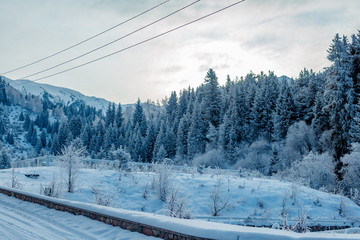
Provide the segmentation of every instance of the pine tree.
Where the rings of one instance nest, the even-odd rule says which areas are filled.
[[[193,113],[192,113],[190,126],[188,134],[188,141],[187,139],[188,145],[188,157],[193,158],[195,155],[204,153],[205,152],[206,140],[206,131],[207,133],[206,124],[206,120],[204,120],[201,109],[205,109],[204,108],[199,100],[200,99],[197,99],[194,104]]]
[[[44,130],[43,130],[40,135],[41,145],[42,147],[46,147],[47,143],[46,138],[46,134]]]
[[[205,119],[210,123],[216,128],[220,125],[221,119],[221,114],[222,98],[218,85],[218,79],[214,70],[210,68],[207,73],[205,78],[204,91],[204,97],[202,107],[203,105],[205,115]]]
[[[281,87],[279,96],[276,103],[276,107],[273,119],[274,129],[274,135],[276,140],[279,141],[285,138],[287,133],[288,128],[295,122],[296,118],[296,108],[291,90],[289,86],[287,81],[286,80],[281,83]]]
[[[115,104],[113,103],[112,105],[110,102],[106,113],[105,120],[105,127],[107,127],[113,124],[114,124],[115,120]]]
[[[61,147],[59,141],[58,135],[55,133],[52,139],[52,142],[50,150],[51,154],[56,155],[54,156],[61,154]]]
[[[188,151],[188,133],[190,125],[190,115],[188,114],[184,114],[180,120],[177,133],[176,146],[177,148],[176,153],[179,158],[186,158]]]
[[[26,130],[28,130],[30,124],[30,120],[31,121],[29,116],[30,115],[26,114],[23,125],[23,128]]]
[[[118,128],[120,129],[123,125],[124,120],[123,116],[122,107],[120,103],[119,102],[118,107],[116,111],[115,119],[115,123],[117,127]]]
[[[336,172],[340,181],[342,177],[340,173],[342,166],[340,159],[342,156],[350,151],[351,139],[349,134],[355,113],[354,100],[354,95],[353,82],[350,76],[350,70],[351,66],[350,62],[348,41],[346,37],[340,38],[338,33],[334,38],[328,52],[328,58],[333,64],[328,70],[328,76],[324,93],[325,105],[324,110],[330,115],[330,123],[332,132],[331,139],[334,152],[334,158],[337,164],[335,172]]]
[[[323,100],[323,94],[319,92],[318,92],[315,99],[315,104],[313,108],[313,113],[314,117],[312,121],[312,128],[314,131],[317,143],[322,133],[330,129],[329,120],[329,116],[327,113],[323,111],[323,105],[324,107]],[[321,149],[318,149],[320,152],[321,153]]]
[[[80,136],[82,127],[82,121],[80,117],[81,116],[74,116],[70,119],[68,127],[70,132],[72,133],[74,139]]]
[[[11,167],[11,162],[10,158],[4,149],[1,149],[0,158],[0,169],[7,169]]]
[[[8,100],[6,92],[5,83],[5,81],[4,81],[2,76],[0,76],[0,103],[4,103],[2,104],[6,105],[8,104]]]

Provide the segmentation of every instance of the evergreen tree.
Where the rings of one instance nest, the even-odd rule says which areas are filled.
[[[74,116],[70,119],[68,127],[70,132],[72,133],[74,139],[80,136],[82,127],[82,121],[80,117],[78,116]]]
[[[187,143],[188,137],[188,133],[190,125],[190,114],[186,114],[184,115],[183,115],[179,123],[177,134],[176,145],[177,149],[176,153],[178,157],[182,158],[186,158],[188,151],[188,141]]]
[[[40,140],[42,148],[45,147],[46,147],[47,143],[46,138],[46,134],[44,130],[43,130],[40,135]]]
[[[52,139],[52,145],[51,143],[50,153],[56,156],[61,154],[61,144],[60,146],[58,135],[55,133]]]
[[[222,98],[218,85],[218,79],[215,72],[210,68],[207,73],[205,78],[204,91],[204,97],[202,107],[203,105],[205,115],[205,119],[210,123],[216,128],[220,125],[221,119],[221,114]]]
[[[123,116],[122,107],[120,103],[119,102],[118,107],[116,111],[115,119],[115,123],[117,127],[118,128],[120,129],[123,125],[124,120]]]
[[[115,120],[115,104],[113,103],[112,105],[110,102],[106,113],[105,120],[105,127],[107,127],[113,124],[114,124]]]
[[[323,100],[324,102],[322,93],[318,92],[316,96],[315,103],[313,110],[313,113],[314,117],[312,121],[312,125],[311,125],[314,131],[317,143],[322,133],[330,129],[329,120],[329,115],[325,112],[323,110],[323,105],[324,107]],[[320,153],[322,153],[322,149],[318,149]]]
[[[11,167],[11,162],[10,158],[4,149],[1,149],[0,158],[0,169],[7,169]]]
[[[281,83],[281,87],[279,96],[276,103],[276,107],[273,119],[274,125],[274,135],[276,140],[281,140],[285,138],[287,133],[288,128],[295,122],[296,118],[296,108],[291,90],[289,86],[287,81],[286,80]]]
[[[354,95],[353,82],[350,76],[350,70],[351,66],[350,62],[348,41],[346,37],[340,38],[338,33],[334,38],[328,52],[328,58],[333,64],[328,70],[328,76],[324,93],[325,105],[324,110],[329,114],[332,133],[331,137],[332,145],[334,152],[334,158],[337,164],[336,171],[339,179],[341,179],[340,171],[342,167],[340,159],[342,156],[350,151],[351,141],[349,133],[355,113],[354,100]]]
[[[8,100],[6,92],[5,83],[5,81],[4,81],[2,76],[0,76],[0,103],[4,103],[2,104],[6,105],[8,104]]]
[[[21,112],[21,114],[19,116],[19,121],[24,121],[25,119],[23,112]]]
[[[147,126],[146,118],[141,103],[139,98],[138,100],[133,114],[132,125],[134,129],[138,127],[140,129],[140,133],[143,138],[146,134],[147,128]]]
[[[187,139],[188,145],[188,157],[192,158],[196,155],[198,154],[202,154],[205,152],[206,140],[206,131],[207,133],[206,125],[206,121],[203,117],[201,109],[204,109],[199,99],[197,99],[194,104],[193,113],[192,113],[190,126],[188,134],[188,141]]]
[[[30,120],[31,121],[29,116],[30,115],[26,114],[23,125],[23,128],[26,130],[28,130],[30,124]]]

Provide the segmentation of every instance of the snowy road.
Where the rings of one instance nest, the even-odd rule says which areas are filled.
[[[155,239],[157,238],[147,237],[143,235],[124,230],[118,227],[113,227],[100,222],[91,220],[82,216],[76,216],[69,213],[60,212],[46,207],[12,198],[2,194],[0,194],[0,232],[1,240],[8,240],[26,239],[31,240],[54,239],[86,239],[90,240],[95,239]]]

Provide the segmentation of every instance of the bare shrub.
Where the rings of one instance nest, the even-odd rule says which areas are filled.
[[[210,197],[211,201],[209,206],[212,216],[219,216],[221,212],[225,209],[229,208],[231,204],[230,203],[230,197],[231,199],[230,192],[228,191],[226,192],[222,191],[222,184],[221,182],[217,182],[219,183],[215,185],[210,194]]]
[[[92,189],[92,191],[95,196],[95,202],[97,205],[106,206],[110,206],[112,203],[115,197],[115,193],[105,194],[98,189],[97,187],[93,186]]]
[[[12,169],[10,179],[10,183],[8,185],[12,188],[18,189],[22,189],[23,185],[19,180],[15,173],[15,171],[16,170]]]
[[[156,174],[153,179],[153,184],[155,189],[158,193],[159,197],[162,202],[166,202],[167,197],[171,189],[173,175],[171,167],[167,162],[159,164],[155,164],[155,172]]]
[[[193,218],[192,215],[191,211],[189,210],[187,202],[188,198],[184,196],[179,193],[179,190],[175,190],[173,188],[166,204],[166,208],[168,211],[168,216],[179,218],[189,219]]]
[[[298,220],[297,222],[292,229],[295,232],[301,233],[305,233],[309,231],[307,219],[308,215],[308,211],[304,211],[302,205],[303,204],[299,202],[298,205]]]
[[[46,196],[50,197],[59,198],[62,192],[62,185],[60,180],[59,182],[56,178],[54,174],[52,180],[49,184],[42,185],[41,183],[40,186],[40,194],[42,194]]]

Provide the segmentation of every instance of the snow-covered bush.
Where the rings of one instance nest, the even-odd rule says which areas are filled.
[[[342,171],[343,175],[343,182],[347,189],[348,188],[360,189],[360,143],[356,143],[352,145],[353,151],[349,154],[345,155],[341,160],[344,164],[345,167],[344,167]]]
[[[152,185],[158,193],[159,198],[162,202],[166,202],[169,193],[171,189],[173,176],[172,169],[171,165],[169,163],[165,162],[164,163],[158,164],[154,164],[154,169],[156,174],[155,174]]]
[[[187,202],[188,198],[179,193],[179,190],[172,189],[171,193],[168,198],[166,205],[167,215],[173,217],[180,218],[189,219],[193,218],[192,215],[191,211],[188,206]]]
[[[247,153],[244,159],[241,160],[236,164],[243,168],[247,168],[253,170],[257,170],[264,175],[268,175],[269,174],[270,164],[272,160],[273,156],[273,153],[272,148],[269,142],[264,139],[259,139],[251,144]]]
[[[307,125],[304,121],[300,121],[295,123],[289,127],[285,141],[285,145],[283,150],[281,153],[281,157],[284,163],[284,167],[287,168],[291,166],[292,162],[300,160],[311,151],[315,149],[315,144],[316,144],[314,131],[311,127]]]
[[[217,167],[224,168],[227,166],[226,163],[225,158],[221,151],[221,150],[216,149],[212,149],[201,155],[196,156],[193,160],[193,166],[199,167],[197,166],[213,167]]]
[[[110,156],[110,160],[113,160],[118,161],[118,167],[122,169],[126,168],[128,163],[130,162],[131,158],[130,152],[129,154],[124,148],[121,147],[115,150],[110,151],[109,156]]]
[[[303,207],[301,202],[299,202],[298,205],[298,218],[297,222],[292,228],[293,231],[299,233],[305,233],[309,231],[307,220],[308,215],[308,211],[303,210]]]
[[[54,174],[52,180],[49,184],[42,185],[41,183],[40,188],[40,194],[42,194],[46,196],[50,197],[59,198],[62,192],[62,186],[61,181],[58,181]]]
[[[334,172],[334,164],[332,158],[329,154],[320,154],[320,155],[310,152],[303,160],[297,161],[293,163],[292,167],[284,172],[285,176],[284,176],[287,180],[305,185],[309,185],[310,187],[315,189],[319,189],[323,187],[327,190],[331,191],[336,188],[336,176]]]
[[[106,206],[110,206],[112,203],[115,197],[115,194],[113,192],[109,194],[105,194],[98,189],[98,187],[94,186],[92,187],[92,191],[95,196],[95,202],[97,205]]]
[[[15,171],[16,170],[12,169],[10,179],[9,187],[17,189],[22,189],[23,185],[19,180],[16,174],[15,175]]]

